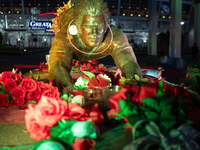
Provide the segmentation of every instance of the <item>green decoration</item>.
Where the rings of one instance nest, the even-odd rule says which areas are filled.
[[[63,94],[61,97],[61,99],[66,100],[68,99],[68,94]]]
[[[87,75],[90,79],[93,77],[95,78],[95,75],[92,73],[88,71],[82,71],[83,73]]]
[[[137,81],[140,81],[140,77],[136,74],[134,76]]]

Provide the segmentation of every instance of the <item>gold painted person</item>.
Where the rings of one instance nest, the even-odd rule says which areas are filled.
[[[115,63],[122,71],[126,78],[134,78],[135,74],[139,75],[141,79],[142,74],[135,55],[131,46],[130,46],[126,36],[123,32],[114,26],[109,23],[110,14],[106,4],[103,0],[79,0],[76,4],[64,13],[60,18],[59,22],[60,27],[60,31],[56,35],[53,40],[52,46],[50,50],[49,71],[49,80],[53,79],[56,86],[61,90],[63,86],[70,90],[74,89],[72,82],[72,78],[70,74],[73,59],[78,61],[95,60],[102,58],[108,55],[111,55]],[[72,33],[70,28],[74,28],[77,29],[77,33]]]

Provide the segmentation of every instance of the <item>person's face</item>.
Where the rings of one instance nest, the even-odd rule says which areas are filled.
[[[100,45],[101,41],[102,43],[103,38],[106,28],[103,15],[98,16],[94,16],[84,15],[83,17],[83,21],[81,25],[82,36],[80,37],[83,42],[87,45],[91,47],[95,47],[99,45]]]

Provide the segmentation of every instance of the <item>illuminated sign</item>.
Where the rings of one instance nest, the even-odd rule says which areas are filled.
[[[44,27],[50,29],[52,25],[52,22],[50,21],[30,21],[29,26],[32,27]]]
[[[47,32],[51,32],[49,31],[52,25],[52,22],[50,21],[30,21],[29,26],[32,27],[45,27],[46,28],[45,31]]]

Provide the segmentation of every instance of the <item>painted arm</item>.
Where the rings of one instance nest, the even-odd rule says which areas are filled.
[[[111,55],[113,58],[116,65],[121,69],[123,73],[126,77],[127,78],[134,78],[134,75],[137,74],[140,78],[140,79],[142,78],[142,74],[140,66],[138,65],[136,57],[134,52],[132,48],[129,44],[126,36],[123,32],[119,31],[118,31],[113,42],[112,46],[113,50],[111,54]]]
[[[62,86],[66,87],[67,89],[72,90],[74,89],[72,82],[72,78],[70,74],[72,61],[73,56],[73,52],[69,50],[68,45],[67,47],[68,42],[67,39],[61,39],[59,35],[55,37],[54,38],[53,42],[49,54],[50,52],[49,67],[49,80],[54,79],[54,81],[55,85],[60,89],[58,90],[62,90]],[[67,41],[64,41],[65,40]]]

